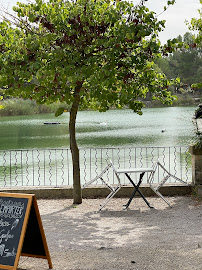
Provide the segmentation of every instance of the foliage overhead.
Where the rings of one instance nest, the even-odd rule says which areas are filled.
[[[0,104],[0,110],[4,108],[4,106]],[[3,98],[2,95],[1,97],[0,95],[0,102]]]
[[[112,107],[121,108],[127,105],[131,109],[141,114],[141,110],[144,105],[143,101],[148,91],[152,93],[153,99],[158,99],[167,104],[171,103],[173,98],[167,88],[173,81],[168,81],[165,75],[157,73],[154,68],[154,61],[159,57],[172,52],[180,44],[177,39],[169,40],[167,44],[162,47],[158,39],[158,33],[163,30],[165,21],[158,21],[154,12],[150,12],[142,3],[136,6],[126,1],[98,0],[51,0],[47,1],[35,0],[35,2],[26,4],[19,3],[13,9],[16,13],[16,17],[12,20],[15,25],[7,20],[0,23],[0,86],[6,95],[16,96],[33,99],[40,103],[51,103],[59,100],[69,105],[73,103],[76,94],[80,95],[80,109],[93,108],[103,112]],[[168,6],[174,3],[176,1],[168,1]],[[61,114],[64,110],[60,109],[57,114]]]
[[[191,23],[189,25],[191,30],[197,30],[198,32],[198,36],[197,34],[196,40],[197,44],[201,44],[202,42],[202,10],[198,9],[200,10],[198,10],[200,18],[192,18]],[[202,0],[200,0],[200,4],[202,5]]]
[[[197,30],[198,32],[197,36],[195,40],[196,43],[198,47],[202,49],[202,9],[200,10],[198,10],[200,18],[196,19],[197,18],[192,18],[190,25],[190,29],[193,30]],[[202,88],[202,81],[198,82],[198,83],[193,85],[193,87],[198,87]],[[202,4],[202,0],[200,0],[200,4]],[[201,78],[200,80],[202,80]],[[201,72],[202,74],[202,71]],[[202,76],[201,77],[202,79]]]

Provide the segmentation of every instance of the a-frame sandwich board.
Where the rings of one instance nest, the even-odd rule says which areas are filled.
[[[52,269],[52,264],[45,235],[39,211],[36,198],[34,194],[28,194],[8,193],[0,192],[0,269],[7,269],[16,270],[18,265],[20,256],[25,256],[41,258],[48,260],[49,269]]]

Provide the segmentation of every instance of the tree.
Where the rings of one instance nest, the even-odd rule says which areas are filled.
[[[71,106],[69,123],[70,145],[73,163],[73,180],[74,186],[73,190],[74,204],[82,203],[81,195],[79,153],[75,132],[76,120],[78,109],[92,108],[101,111],[107,111],[110,107],[121,108],[127,106],[138,114],[142,114],[143,100],[146,96],[147,92],[151,92],[153,99],[158,99],[167,104],[171,104],[173,98],[167,87],[173,82],[166,79],[165,75],[157,73],[153,68],[155,59],[161,55],[168,55],[177,45],[177,40],[170,41],[162,47],[158,39],[158,33],[163,30],[165,21],[157,21],[154,12],[150,12],[144,5],[144,0],[137,7],[127,1],[115,0],[50,0],[45,2],[41,0],[35,0],[35,2],[27,4],[18,3],[18,6],[13,8],[17,15],[10,20],[4,20],[0,25],[0,77],[0,87],[4,89],[4,93],[8,95],[34,99],[39,103],[51,103],[57,101],[63,102]],[[66,105],[57,111],[56,115],[62,114]],[[175,1],[168,1],[168,5],[173,4]]]
[[[170,55],[167,57],[159,59],[157,59],[157,64],[166,75],[169,79],[175,77],[180,77],[181,83],[182,85],[183,83],[185,88],[187,88],[188,84],[190,87],[193,83],[197,83],[201,78],[202,66],[202,54],[201,47],[196,44],[195,40],[195,36],[189,32],[186,32],[183,37],[179,36],[176,38],[180,41],[178,42],[183,42],[184,45],[181,49],[174,52]],[[183,87],[183,85],[180,86]]]
[[[199,19],[193,18],[192,19],[190,25],[190,29],[193,30],[197,30],[198,32],[197,36],[195,40],[196,43],[198,47],[202,48],[202,10],[198,10],[199,12],[200,17]],[[193,85],[193,87],[200,88],[202,88],[202,81],[198,82],[198,83]],[[202,70],[201,67],[199,71],[200,75],[202,74]],[[201,5],[202,4],[202,0],[200,0]]]

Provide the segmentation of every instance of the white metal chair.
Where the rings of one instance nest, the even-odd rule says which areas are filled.
[[[104,201],[102,205],[101,204],[99,210],[103,210],[101,209],[105,207],[105,206],[114,196],[117,193],[121,187],[120,179],[116,171],[116,170],[113,165],[112,161],[110,161],[110,163],[105,167],[101,173],[91,180],[83,185],[83,188],[85,188],[91,184],[99,179],[100,179],[105,186],[111,191]],[[118,180],[116,185],[114,186],[113,186],[110,184],[108,179],[106,180],[104,180],[103,176],[111,167],[117,179]]]
[[[161,198],[171,207],[170,203],[168,201],[159,191],[160,188],[165,184],[167,180],[171,177],[180,182],[183,184],[188,186],[188,184],[184,181],[180,179],[174,175],[169,172],[158,160],[157,162],[154,166],[154,170],[151,173],[148,178],[148,184],[149,184],[151,189]],[[165,176],[163,178],[159,183],[155,184],[154,181],[154,175],[157,170],[158,166],[163,169],[164,173]]]

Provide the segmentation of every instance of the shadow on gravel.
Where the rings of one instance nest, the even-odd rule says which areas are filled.
[[[42,215],[43,224],[50,252],[53,256],[53,263],[56,270],[66,269],[70,270],[128,270],[132,269],[139,270],[155,270],[160,269],[171,270],[200,269],[202,257],[201,253],[202,235],[201,218],[202,220],[202,205],[197,206],[193,200],[189,197],[178,197],[174,198],[168,198],[172,205],[171,209],[157,198],[148,198],[156,209],[149,209],[141,199],[134,199],[131,205],[131,209],[125,210],[119,210],[119,204],[123,201],[114,199],[107,207],[100,212],[96,211],[99,207],[100,200],[90,200],[86,201],[80,206],[57,204],[62,209],[58,210],[56,206],[52,213]],[[25,263],[30,266],[35,263],[22,261],[22,268],[18,270],[24,270]],[[37,270],[40,262],[37,262],[35,268],[27,268]],[[40,269],[48,269],[45,262],[45,267]],[[42,203],[50,203],[46,201]]]
[[[122,246],[127,246],[136,243],[142,243],[149,240],[161,236],[162,232],[164,235],[173,233],[173,228],[182,228],[180,218],[181,213],[178,210],[178,201],[177,198],[173,204],[173,209],[166,206],[162,209],[151,209],[146,207],[135,210],[130,209],[117,211],[108,208],[101,211],[91,211],[79,212],[79,207],[74,209],[75,205],[71,205],[55,212],[42,216],[44,226],[49,244],[53,249],[66,250],[70,248],[91,248],[93,247],[97,249],[101,247]]]
[[[177,197],[172,199],[172,209],[159,200],[150,199],[154,204],[155,209],[151,209],[139,201],[139,206],[135,204],[135,198],[133,201],[132,209],[124,210],[113,210],[110,204],[103,211],[92,211],[92,207],[82,212],[78,206],[71,205],[46,215],[42,216],[44,226],[48,241],[52,249],[66,250],[70,248],[93,248],[98,249],[101,247],[127,247],[134,244],[147,245],[160,244],[172,247],[175,243],[178,246],[185,246],[196,241],[197,236],[201,238],[202,232],[199,227],[199,215],[201,215],[201,211],[197,214],[193,208],[190,208],[190,198],[183,198]]]

